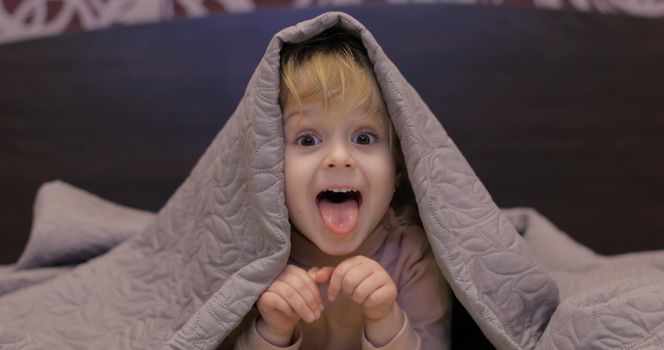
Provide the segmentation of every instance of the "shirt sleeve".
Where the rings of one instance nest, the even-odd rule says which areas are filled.
[[[422,350],[445,349],[450,349],[451,335],[451,325],[452,295],[449,285],[439,269],[425,233],[419,226],[412,226],[405,229],[401,243],[401,248],[405,253],[401,255],[397,264],[400,276],[396,282],[398,290],[397,302],[405,313],[416,334],[420,337]]]
[[[250,327],[245,330],[239,337],[234,346],[234,350],[299,350],[302,342],[302,333],[299,323],[295,330],[293,338],[293,344],[286,347],[275,346],[263,338],[258,332],[256,326],[257,317],[255,318]]]
[[[421,344],[421,340],[417,333],[415,332],[410,323],[406,314],[401,310],[400,312],[403,314],[404,322],[400,330],[390,342],[381,347],[375,347],[368,339],[365,332],[362,333],[362,350],[400,350],[407,349],[418,350],[422,349]]]

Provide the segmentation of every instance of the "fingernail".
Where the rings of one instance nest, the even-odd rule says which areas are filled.
[[[321,314],[321,313],[320,311],[316,311],[315,316],[316,320],[320,318]]]
[[[313,322],[315,319],[315,315],[313,313],[309,313],[306,318],[306,321],[309,323]]]

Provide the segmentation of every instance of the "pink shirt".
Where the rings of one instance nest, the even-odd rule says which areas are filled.
[[[398,290],[397,303],[405,315],[403,326],[396,336],[385,346],[377,348],[368,340],[364,333],[364,316],[360,307],[349,299],[341,295],[333,302],[327,300],[327,285],[321,286],[321,296],[324,301],[325,310],[316,322],[308,324],[301,320],[295,332],[293,344],[287,347],[277,347],[268,342],[256,331],[255,322],[241,335],[235,345],[235,350],[288,349],[322,350],[355,349],[418,349],[435,350],[450,348],[451,294],[449,287],[438,268],[424,231],[418,225],[406,226],[400,224],[391,208],[376,229],[363,243],[354,255],[363,255],[371,258],[381,264],[392,278]],[[305,237],[294,230],[291,236],[292,246],[290,263],[306,270],[312,267],[335,266],[350,256],[338,257],[326,255]]]

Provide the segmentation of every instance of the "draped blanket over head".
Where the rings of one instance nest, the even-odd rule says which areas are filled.
[[[25,252],[17,264],[0,269],[0,347],[4,349],[159,349],[213,349],[236,327],[262,293],[288,262],[290,229],[284,197],[282,114],[279,105],[279,52],[284,42],[301,42],[337,24],[360,36],[369,54],[391,118],[399,136],[423,225],[441,270],[455,294],[493,344],[500,349],[571,349],[587,347],[661,346],[664,313],[662,254],[639,254],[613,259],[598,256],[573,242],[533,210],[500,210],[431,111],[383,52],[370,33],[357,21],[343,13],[329,13],[278,32],[270,43],[237,108],[181,186],[157,214],[123,208],[59,182],[43,185],[37,197],[32,235]]]

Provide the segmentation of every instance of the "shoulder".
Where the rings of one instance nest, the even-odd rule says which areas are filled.
[[[392,217],[386,223],[387,234],[386,239],[374,258],[384,267],[397,283],[408,275],[416,265],[435,263],[433,259],[430,245],[425,231],[421,226],[413,224],[405,224]]]
[[[392,213],[386,223],[386,228],[388,232],[385,244],[387,249],[398,252],[402,259],[407,258],[417,260],[431,250],[429,241],[425,231],[422,227],[416,224],[410,224],[402,222]]]
[[[420,256],[431,250],[431,246],[426,233],[422,227],[418,225],[408,225],[403,228],[403,232],[401,233],[402,239],[403,244],[406,249],[415,255]]]

